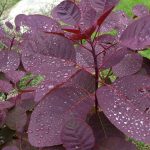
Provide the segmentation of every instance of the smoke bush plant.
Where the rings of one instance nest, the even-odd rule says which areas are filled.
[[[0,37],[2,46],[0,53],[0,69],[1,73],[0,88],[1,92],[5,95],[5,100],[0,102],[0,145],[3,150],[82,150],[103,150],[107,149],[112,150],[135,150],[136,148],[133,144],[126,141],[126,136],[142,141],[150,144],[150,60],[142,57],[138,52],[146,50],[150,44],[150,19],[149,10],[143,6],[139,5],[133,8],[134,18],[129,18],[123,11],[112,12],[113,8],[117,5],[118,0],[85,0],[77,1],[65,0],[53,9],[52,14],[52,18],[40,15],[25,15],[21,14],[16,17],[14,26],[9,22],[5,22],[9,32],[5,32],[3,27],[0,28]],[[36,86],[30,86],[36,75],[40,75],[45,78],[41,83]],[[29,79],[24,81],[25,87],[21,89],[19,85],[22,81],[22,78],[31,73],[34,75]],[[107,34],[113,30],[117,31],[115,35]],[[16,96],[9,96],[15,90]],[[26,28],[25,32],[21,34],[22,28]]]

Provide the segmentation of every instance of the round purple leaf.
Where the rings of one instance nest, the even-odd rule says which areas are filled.
[[[134,74],[138,72],[141,68],[142,66],[143,58],[138,54],[130,53],[132,54],[126,54],[124,57],[117,65],[113,66],[113,68],[112,69],[116,76],[117,75],[118,77],[122,77]]]
[[[143,5],[139,4],[133,7],[133,11],[134,15],[138,17],[142,17],[148,15],[149,15],[149,11],[147,7]]]
[[[8,93],[12,90],[13,90],[12,84],[9,83],[9,82],[2,80],[0,80],[0,92]]]
[[[15,70],[19,67],[20,61],[20,57],[18,53],[14,51],[2,50],[4,51],[0,51],[0,71],[5,72],[11,70]]]
[[[48,94],[39,104],[32,113],[29,125],[28,134],[29,140],[32,145],[38,147],[43,147],[57,145],[62,144],[61,138],[60,136],[62,127],[71,114],[81,117],[84,119],[93,104],[92,100],[86,95],[88,94],[84,92],[79,89],[72,87],[65,87],[56,90]]]
[[[109,137],[111,138],[107,138],[100,140],[98,145],[95,145],[97,146],[93,149],[96,150],[137,150],[136,146],[130,142],[129,142],[124,139],[116,137]]]
[[[15,146],[7,146],[2,149],[3,150],[20,150]]]
[[[150,44],[150,27],[149,29],[150,23],[150,15],[143,17],[137,20],[136,20],[128,26],[126,30],[123,32],[120,38],[120,40],[121,44],[133,50],[140,50],[145,48],[149,46]]]
[[[72,117],[74,118],[69,119],[65,124],[62,130],[61,138],[63,143],[64,147],[69,150],[77,150],[75,149],[82,150],[88,150],[94,147],[95,141],[94,136],[92,130],[88,124],[82,120],[77,118],[76,118]]]
[[[56,14],[58,18],[59,16],[59,19],[67,24],[76,25],[79,21],[81,17],[80,11],[76,4],[75,3],[68,0],[62,2],[54,8],[54,11],[53,9],[55,16]]]
[[[150,107],[149,94],[150,78],[146,76],[136,75],[132,75],[134,76],[128,76],[118,80],[113,84],[110,86],[105,86],[98,89],[97,94],[99,104],[108,118],[109,118],[111,122],[123,132],[127,135],[135,139],[142,141],[146,143],[150,143],[150,131],[149,133],[150,127],[150,120],[149,109]]]
[[[18,106],[9,111],[7,116],[6,119],[6,124],[10,129],[20,131],[18,132],[22,132],[22,129],[23,131],[25,125],[27,121],[27,117],[26,113],[24,109]]]
[[[6,78],[14,83],[16,83],[20,81],[25,75],[26,73],[22,71],[19,71],[12,70],[5,72],[5,74]]]

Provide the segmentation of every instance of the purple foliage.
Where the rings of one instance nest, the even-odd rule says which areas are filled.
[[[20,63],[20,55],[14,51],[4,50],[5,51],[0,51],[0,57],[1,55],[0,60],[0,71],[2,72],[6,72],[12,70],[16,70],[18,67]]]
[[[56,91],[49,94],[43,99],[35,109],[31,116],[31,120],[29,126],[29,140],[31,144],[37,147],[51,146],[56,145],[62,144],[60,137],[62,127],[71,114],[73,114],[83,118],[85,118],[89,110],[92,105],[92,101],[86,92],[80,90],[80,89],[73,87],[63,87],[65,88],[61,88]],[[83,104],[84,100],[85,101],[87,102]],[[39,134],[39,136],[36,135]],[[79,107],[82,106],[81,108]]]
[[[139,5],[141,4],[134,6],[133,8],[133,12],[136,17],[142,17],[148,15],[149,15],[149,11],[147,7],[143,5]]]
[[[124,150],[137,150],[136,146],[130,142],[128,142],[121,138],[115,137],[109,137],[111,138],[103,139],[99,142],[102,144],[97,145],[94,150],[121,150],[119,149]]]
[[[7,146],[2,149],[3,150],[20,150],[15,146]]]
[[[150,15],[146,15],[148,16],[145,16],[137,20],[130,24],[127,28],[122,34],[120,38],[120,42],[125,46],[132,49],[133,50],[140,50],[145,48],[149,46],[150,44],[150,34],[149,36],[150,31],[149,27],[150,23]]]
[[[60,3],[60,4],[56,6],[54,10],[56,15],[57,15],[58,18],[60,18],[60,20],[67,24],[75,25],[78,24],[79,21],[81,17],[80,11],[76,4],[70,1],[70,0],[66,0]]]
[[[22,131],[25,125],[27,120],[27,116],[24,109],[20,107],[16,107],[11,110],[9,112],[6,119],[6,124],[10,129],[20,131],[18,132],[22,132]]]
[[[114,7],[118,4],[118,0],[64,0],[52,10],[51,17],[40,15],[28,15],[20,14],[15,19],[15,26],[8,22],[4,23],[9,31],[5,31],[4,27],[0,26],[0,91],[2,95],[0,103],[0,149],[7,150],[16,150],[20,149],[31,150],[73,150],[77,149],[82,150],[119,150],[121,149],[136,150],[135,146],[131,143],[126,141],[126,136],[142,141],[146,143],[150,143],[150,60],[141,56],[138,52],[146,50],[150,47],[150,17],[148,8],[138,5],[133,8],[133,18],[129,18],[123,11],[112,11]],[[37,75],[43,77],[42,82],[34,85],[34,80]],[[113,30],[117,31],[115,35],[110,35],[108,32]],[[28,77],[31,73],[32,77]]]
[[[88,150],[92,148],[93,148],[93,147],[95,143],[95,141],[92,130],[88,125],[88,124],[83,121],[84,120],[79,119],[72,117],[74,118],[70,118],[65,124],[62,130],[62,134],[61,137],[63,144],[65,148],[70,150],[74,150],[78,149],[81,150],[83,149]]]
[[[13,82],[13,83],[17,83],[18,82],[24,77],[26,73],[23,71],[17,71],[12,70],[5,72],[5,74],[6,78]]]
[[[12,85],[8,82],[3,80],[0,80],[0,92],[7,93],[9,93],[12,89],[13,91],[13,89]]]
[[[123,77],[129,75],[135,74],[136,73],[141,69],[143,60],[142,56],[141,56],[138,54],[130,53],[132,54],[126,54],[124,57],[117,65],[113,66],[113,68],[112,69],[115,74],[119,77]]]
[[[150,132],[146,132],[148,131],[150,127],[149,114],[149,108],[150,104],[149,97],[149,88],[150,79],[148,76],[134,75],[132,76],[128,76],[120,79],[110,86],[105,86],[101,88],[98,89],[97,93],[99,105],[100,105],[104,112],[111,121],[111,122],[115,124],[118,128],[129,136],[145,142],[148,143],[150,142]],[[140,129],[142,128],[143,130]]]

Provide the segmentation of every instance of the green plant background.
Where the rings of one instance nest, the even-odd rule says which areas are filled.
[[[132,15],[132,7],[136,5],[137,4],[143,4],[149,8],[150,8],[150,0],[120,0],[120,1],[119,5],[114,9],[117,10],[122,10],[126,12],[127,14],[128,15],[132,17],[133,13]],[[133,142],[137,145],[138,149],[139,150],[150,150],[150,146],[149,145],[145,145],[145,144],[141,142],[137,142],[132,139],[128,139]],[[11,8],[14,5],[19,1],[21,0],[8,0],[8,2],[7,9]],[[141,54],[145,57],[149,58],[150,60],[150,49],[144,52],[141,52]],[[4,0],[0,0],[0,4],[6,1]]]

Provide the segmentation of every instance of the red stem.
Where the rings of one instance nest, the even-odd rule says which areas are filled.
[[[98,66],[97,57],[96,53],[95,48],[93,45],[93,42],[90,42],[92,49],[92,53],[94,61],[95,77],[95,109],[98,114],[98,101],[96,93],[97,88],[98,90],[99,76],[99,71]]]

